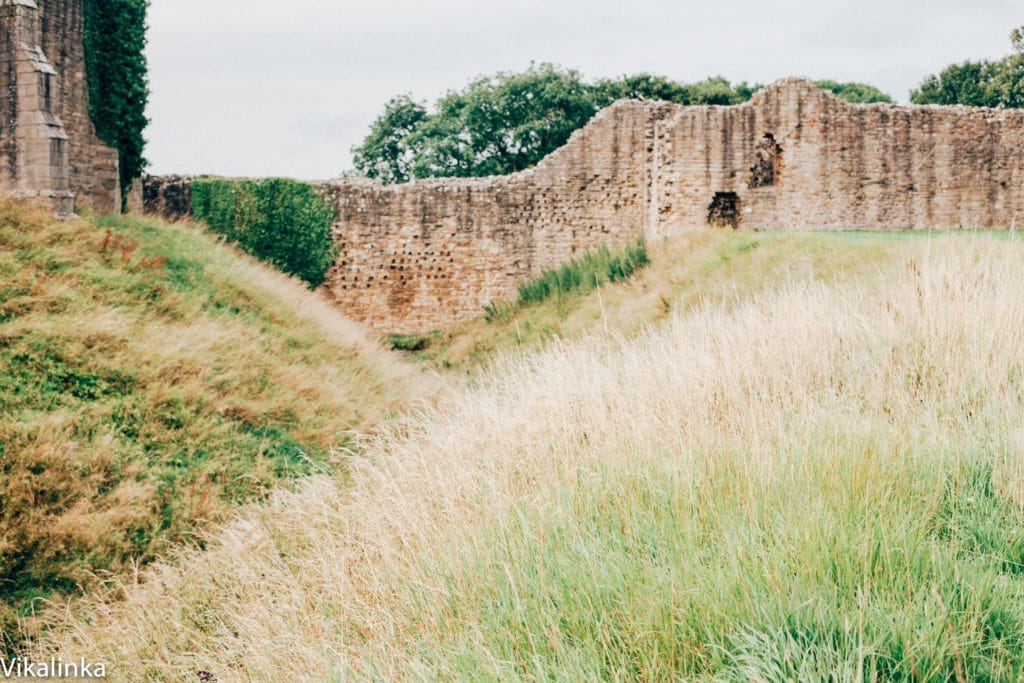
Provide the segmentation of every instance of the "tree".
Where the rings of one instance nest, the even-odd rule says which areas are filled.
[[[621,99],[650,100],[671,102],[679,104],[691,104],[693,95],[690,87],[664,77],[648,74],[638,74],[615,79],[606,79],[598,81],[592,88],[593,100],[597,105],[603,107]]]
[[[143,132],[149,122],[145,114],[149,93],[147,62],[145,56],[148,0],[86,0],[84,7],[84,46],[89,95],[90,116],[100,138],[119,152],[122,199],[134,180],[140,177],[145,167]]]
[[[647,74],[639,74],[615,79],[599,80],[592,88],[595,103],[601,106],[606,106],[619,99],[637,99],[663,101],[686,105],[734,105],[747,101],[763,86],[757,85],[749,85],[744,81],[733,86],[725,77],[714,77],[689,85],[670,80],[664,77]]]
[[[387,182],[402,182],[413,178],[497,175],[511,173],[529,167],[565,143],[572,132],[584,125],[597,111],[589,86],[585,85],[577,72],[542,63],[518,74],[502,73],[477,79],[461,90],[449,92],[437,102],[435,114],[428,115],[425,107],[403,96],[389,102],[383,115],[374,122],[369,136],[354,150],[356,167],[366,175]]]
[[[387,184],[407,182],[412,178],[412,168],[416,151],[412,144],[413,137],[428,118],[426,106],[414,101],[406,94],[388,101],[382,116],[375,121],[369,134],[362,144],[354,150],[354,164],[366,177],[378,179]]]
[[[503,73],[475,80],[462,90],[448,93],[437,103],[437,113],[421,130],[417,140],[421,145],[416,157],[415,172],[416,177],[497,175],[511,173],[529,167],[565,143],[573,131],[583,126],[598,111],[588,87],[583,84],[577,72],[544,63],[519,74]]]
[[[816,81],[817,87],[831,92],[843,99],[852,103],[892,103],[894,98],[875,87],[864,83],[850,82],[842,83],[831,80]]]
[[[691,104],[700,105],[735,105],[749,100],[755,90],[746,87],[745,83],[740,84],[740,91],[733,87],[727,79],[719,76],[706,79],[691,86]]]
[[[911,100],[916,104],[934,104],[1018,108],[1024,107],[1024,26],[1013,31],[1010,38],[1016,53],[997,61],[969,61],[949,66],[937,75],[929,75],[917,90],[911,92]]]
[[[956,104],[993,107],[999,106],[1000,100],[997,90],[994,86],[995,64],[987,61],[975,62],[967,61],[961,64],[950,65],[939,74],[927,76],[919,88],[911,93],[911,101],[916,104]]]

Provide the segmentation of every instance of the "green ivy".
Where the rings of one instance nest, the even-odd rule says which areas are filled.
[[[327,271],[333,264],[336,254],[330,231],[337,213],[330,203],[321,198],[311,184],[286,179],[248,180],[229,180],[213,178],[197,178],[191,183],[193,218],[206,222],[210,228],[231,240],[256,257],[271,263],[283,271],[301,279],[314,288],[323,283]]]
[[[119,152],[122,195],[127,192],[134,180],[140,177],[146,164],[143,154],[145,143],[143,132],[149,122],[145,114],[149,93],[147,62],[144,53],[146,42],[148,0],[84,0],[84,40],[90,115],[100,138]]]

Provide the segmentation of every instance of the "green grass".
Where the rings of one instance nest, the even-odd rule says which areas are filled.
[[[558,268],[546,271],[539,277],[520,286],[518,301],[523,306],[567,295],[584,294],[606,283],[613,283],[627,280],[637,271],[649,264],[646,242],[642,239],[614,253],[604,245],[597,249],[567,263]]]
[[[427,333],[423,334],[392,334],[388,336],[388,341],[392,350],[410,353],[414,353],[423,351],[429,348],[431,344],[437,337],[437,333]]]
[[[265,270],[197,228],[164,225],[156,220],[117,217],[60,221],[6,204],[0,206],[0,535],[0,622],[8,642],[17,637],[14,622],[36,610],[35,599],[81,595],[109,575],[124,575],[189,539],[203,526],[226,519],[237,504],[263,498],[281,482],[338,467],[351,443],[350,431],[385,412],[404,394],[400,384],[391,385],[372,350],[331,330],[330,312],[316,321],[317,300],[296,283]]]
[[[826,235],[731,235],[688,242],[701,257],[678,268],[653,249],[658,277],[695,278],[707,292],[730,287],[743,298],[690,307],[643,334],[559,345],[510,359],[369,446],[346,489],[323,477],[246,514],[243,533],[229,533],[130,593],[125,603],[67,617],[57,639],[40,644],[39,653],[90,651],[117,662],[124,677],[175,681],[200,667],[226,679],[285,678],[296,669],[317,680],[1015,681],[1024,679],[1024,443],[1024,274],[1021,245],[988,238],[917,239]],[[780,269],[792,272],[761,292],[754,284]],[[648,302],[650,281],[625,285]]]
[[[491,303],[484,308],[483,319],[489,323],[507,323],[517,312],[535,305],[554,300],[560,309],[565,310],[575,301],[596,289],[610,283],[624,282],[650,263],[646,241],[642,238],[614,252],[604,245],[558,267],[544,271],[541,275],[519,286],[517,300]]]
[[[406,352],[414,360],[446,371],[454,369],[473,372],[492,359],[499,348],[490,341],[499,331],[514,330],[517,346],[536,345],[556,335],[556,325],[546,322],[534,322],[546,317],[563,318],[580,305],[584,299],[598,288],[625,283],[651,263],[646,240],[640,239],[616,251],[603,246],[556,268],[550,269],[519,287],[516,300],[488,303],[478,321],[487,324],[483,327],[470,323],[422,334],[389,334],[386,340],[393,350]],[[452,353],[454,345],[472,344],[468,353]]]
[[[563,268],[554,269],[524,286],[537,300],[526,302],[521,299],[489,306],[478,319],[431,332],[427,343],[409,354],[413,361],[441,370],[473,375],[502,354],[534,352],[556,338],[572,340],[607,333],[630,337],[672,314],[711,301],[738,301],[804,273],[826,282],[873,277],[900,255],[900,244],[917,242],[923,233],[846,232],[826,233],[703,231],[685,234],[652,244],[638,243],[631,259],[626,252],[590,255]],[[635,269],[627,279],[608,276],[607,266],[617,255],[645,266]],[[594,272],[604,285],[598,288],[574,285],[594,281]]]
[[[444,371],[451,371],[472,376],[502,354],[534,352],[556,338],[572,340],[605,333],[630,337],[669,316],[707,302],[737,302],[793,278],[807,275],[825,283],[873,279],[900,258],[903,248],[929,241],[936,244],[991,239],[1014,241],[1017,235],[1006,231],[931,232],[922,230],[895,232],[864,231],[810,232],[791,231],[751,232],[731,231],[694,231],[651,243],[643,243],[646,266],[634,271],[628,279],[603,280],[603,287],[575,289],[573,283],[594,282],[593,271],[601,268],[583,267],[577,262],[550,271],[524,286],[541,299],[527,303],[520,299],[489,305],[478,319],[430,332],[428,343],[409,353],[410,360]],[[592,264],[603,261],[590,255],[582,259]]]
[[[479,542],[480,551],[447,573],[445,612],[474,615],[469,623],[451,620],[449,638],[420,643],[429,669],[443,678],[517,680],[826,680],[1017,680],[1024,672],[1019,656],[1024,646],[1024,514],[993,493],[988,458],[921,452],[908,455],[905,466],[872,468],[868,481],[860,461],[843,456],[854,451],[869,453],[879,445],[841,440],[843,453],[828,453],[837,442],[832,438],[792,457],[793,472],[768,483],[753,502],[728,474],[697,487],[668,471],[595,472],[577,487],[564,490],[554,511],[543,514],[525,505],[511,513],[509,522]],[[423,619],[442,618],[427,608]]]

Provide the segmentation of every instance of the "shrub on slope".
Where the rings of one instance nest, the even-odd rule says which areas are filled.
[[[404,376],[351,325],[301,286],[222,245],[197,229],[127,218],[79,219],[64,222],[5,203],[0,204],[0,545],[0,609],[5,640],[13,638],[15,613],[30,614],[36,598],[77,594],[110,573],[130,571],[193,534],[199,524],[221,519],[239,502],[264,497],[277,482],[333,467],[349,440],[349,432],[406,395]]]
[[[298,492],[279,494],[224,532],[208,551],[155,571],[119,605],[102,605],[63,624],[62,636],[41,644],[39,654],[89,655],[107,662],[117,679],[179,680],[203,668],[222,678],[273,680],[301,675],[314,679],[664,680],[1017,679],[1024,659],[1024,459],[1024,277],[1022,245],[951,240],[909,246],[907,264],[893,271],[884,288],[796,283],[733,308],[700,308],[628,343],[559,346],[497,370],[481,385],[441,409],[409,419],[402,434],[377,439],[357,463],[347,495],[327,477],[312,480]]]

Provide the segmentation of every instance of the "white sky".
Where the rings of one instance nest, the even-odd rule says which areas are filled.
[[[1019,0],[636,0],[270,0],[152,0],[149,58],[152,89],[148,155],[153,173],[207,173],[260,176],[281,175],[312,179],[333,177],[351,166],[350,148],[361,140],[389,97],[403,93],[432,102],[447,89],[460,88],[473,77],[501,70],[523,70],[533,62],[553,62],[580,70],[589,79],[648,71],[686,82],[720,74],[734,81],[769,82],[788,75],[871,82],[903,102],[922,78],[952,62],[1009,54],[1009,32],[1024,22],[1024,4]]]

